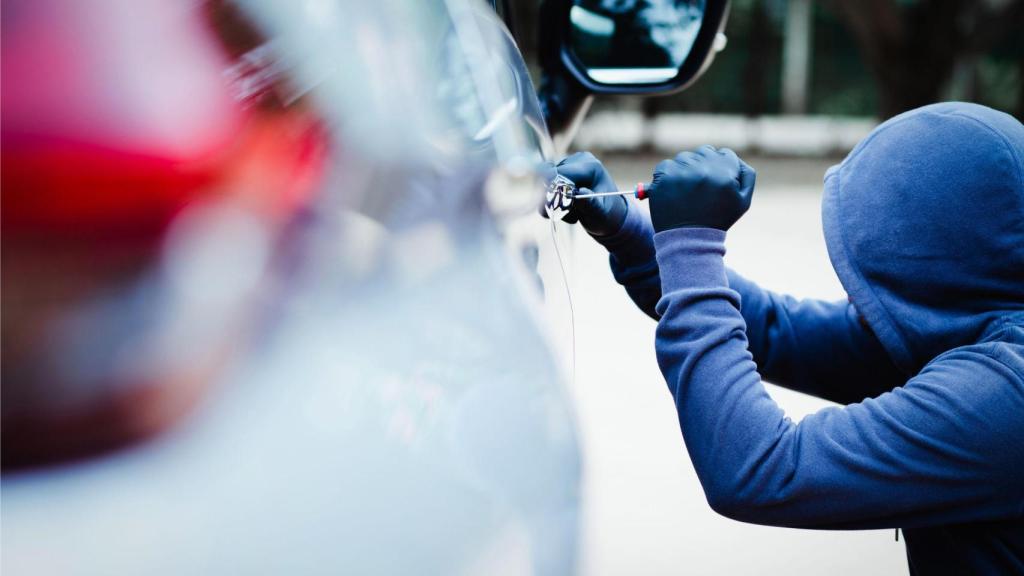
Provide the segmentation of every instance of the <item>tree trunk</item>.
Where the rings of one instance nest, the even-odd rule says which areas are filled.
[[[753,5],[752,9],[748,42],[749,48],[743,70],[743,112],[745,116],[755,117],[763,115],[767,108],[767,56],[772,53],[770,24],[763,0],[756,0]]]
[[[1024,2],[1013,0],[1006,2],[998,9],[992,9],[988,3],[975,0],[920,0],[908,3],[902,0],[831,0],[830,5],[841,17],[856,38],[862,54],[877,80],[880,105],[880,115],[884,118],[942,99],[944,89],[949,81],[958,57],[983,53],[1007,34],[1019,33],[1020,23],[1024,17]]]
[[[957,53],[966,42],[960,27],[963,9],[971,0],[943,0],[921,1],[902,8],[897,0],[833,0],[832,4],[854,35],[869,67],[877,80],[880,115],[885,118],[938,100],[951,74]]]
[[[1020,58],[1018,61],[1018,76],[1021,80],[1021,84],[1018,88],[1016,108],[1015,115],[1018,120],[1024,121],[1024,58]]]

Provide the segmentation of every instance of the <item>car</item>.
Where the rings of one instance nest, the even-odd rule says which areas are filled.
[[[539,12],[541,87],[537,92],[508,25],[515,15],[506,1],[209,0],[192,4],[154,0],[101,0],[85,6],[71,0],[9,1],[3,5],[3,385],[2,565],[4,574],[339,574],[573,573],[579,570],[582,459],[570,388],[573,369],[571,309],[558,248],[567,234],[561,224],[535,216],[555,160],[564,153],[594,94],[650,94],[682,89],[697,78],[720,46],[728,0],[548,1]]]

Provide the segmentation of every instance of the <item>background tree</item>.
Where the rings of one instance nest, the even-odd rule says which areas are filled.
[[[976,64],[980,56],[1003,42],[1009,35],[1018,53],[1024,43],[1024,3],[1020,0],[828,0],[828,4],[842,19],[856,40],[864,60],[876,79],[879,101],[879,115],[885,118],[916,107],[943,99],[956,70],[962,68],[965,85],[962,97],[974,99]],[[1019,118],[1024,113],[1024,90],[1020,90],[1015,108]],[[1024,56],[1018,55],[1018,69],[1024,74]]]

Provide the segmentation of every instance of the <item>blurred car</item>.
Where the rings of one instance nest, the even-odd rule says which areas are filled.
[[[572,329],[554,223],[535,216],[555,160],[595,92],[657,92],[685,87],[707,66],[727,3],[707,1],[704,23],[676,77],[654,83],[596,82],[573,54],[567,1],[544,6],[543,89],[536,93],[515,40],[494,10],[510,18],[509,6],[469,1],[225,0],[185,3],[156,0],[14,0],[3,3],[3,388],[2,565],[4,574],[311,573],[407,574],[500,573],[568,574],[577,570],[582,464],[568,385],[572,377]]]

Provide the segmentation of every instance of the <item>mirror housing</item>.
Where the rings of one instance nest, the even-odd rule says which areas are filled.
[[[725,38],[722,34],[727,17],[729,0],[663,0],[659,3],[643,0],[547,0],[544,15],[550,19],[542,29],[542,44],[547,44],[547,68],[556,67],[568,72],[587,92],[598,94],[664,94],[682,90],[694,82],[709,66],[716,51],[724,47]]]

